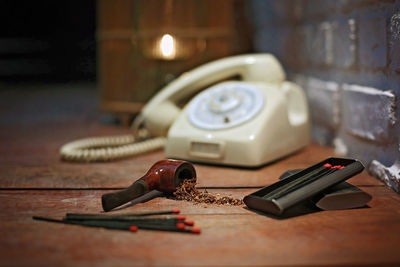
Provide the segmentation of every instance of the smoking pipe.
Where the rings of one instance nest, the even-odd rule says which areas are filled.
[[[135,199],[154,189],[163,192],[170,193],[174,192],[184,179],[189,179],[196,178],[196,172],[192,164],[188,162],[175,160],[162,160],[155,163],[144,176],[140,178],[127,188],[119,191],[102,195],[102,207],[106,212]]]

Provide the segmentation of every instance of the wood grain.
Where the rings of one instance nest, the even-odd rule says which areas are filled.
[[[50,126],[46,129],[44,124],[39,133],[30,135],[29,143],[25,141],[24,137],[17,134],[10,136],[5,136],[5,140],[9,140],[6,146],[0,148],[0,152],[8,157],[0,157],[0,172],[2,176],[0,183],[0,188],[121,188],[126,187],[146,173],[153,163],[165,158],[163,151],[149,153],[141,156],[114,162],[102,163],[76,163],[64,162],[59,159],[58,149],[66,142],[73,139],[85,137],[121,134],[130,132],[124,129],[107,126],[94,125],[84,134],[83,125],[74,125],[75,134],[61,126],[51,131]],[[249,169],[220,166],[211,166],[199,164],[194,164],[198,175],[198,186],[205,187],[262,187],[276,182],[281,174],[288,170],[306,168],[329,157],[334,155],[332,149],[319,146],[314,144],[289,157],[257,169]],[[378,185],[382,182],[370,178],[364,173],[351,179],[355,185]]]
[[[92,88],[79,86],[70,88],[66,86],[53,91],[50,87],[29,88],[24,90],[4,91],[0,92],[0,110],[5,116],[0,119],[0,188],[121,188],[129,186],[133,181],[140,177],[157,161],[165,158],[163,151],[155,152],[114,162],[89,164],[64,162],[60,160],[59,153],[60,147],[70,141],[85,137],[129,134],[131,129],[104,123],[105,119],[96,109],[96,91]],[[245,169],[217,166],[194,164],[198,175],[199,186],[214,187],[256,187],[265,186],[277,181],[280,175],[288,170],[304,168],[335,155],[332,148],[312,144],[304,149],[283,159],[257,169]],[[350,179],[354,185],[381,185],[380,181],[369,178],[365,173]]]
[[[151,198],[137,200],[111,213],[120,214],[178,208],[203,231],[200,235],[192,235],[151,231],[130,232],[89,228],[73,225],[64,225],[31,220],[33,215],[60,218],[68,212],[79,213],[97,213],[102,211],[101,195],[129,185],[144,174],[156,161],[164,158],[163,152],[155,152],[128,159],[110,163],[80,164],[59,161],[58,151],[61,145],[73,139],[91,136],[123,134],[128,133],[128,129],[105,123],[104,117],[96,111],[96,91],[71,88],[45,89],[36,90],[2,90],[0,94],[0,137],[0,266],[75,266],[156,265],[180,266],[189,265],[259,266],[296,265],[341,266],[358,265],[379,266],[400,266],[400,256],[398,249],[400,242],[400,196],[395,193],[364,172],[348,181],[373,196],[367,208],[336,211],[323,211],[285,219],[278,219],[251,211],[243,206],[219,206],[179,201],[153,194]],[[283,172],[290,169],[304,168],[335,154],[332,149],[313,144],[291,156],[258,169],[243,169],[195,164],[198,176],[199,185],[213,193],[240,198],[276,181]]]
[[[129,264],[142,265],[278,265],[375,265],[400,263],[400,257],[397,252],[400,236],[398,229],[400,225],[400,198],[381,185],[361,188],[374,196],[368,208],[348,210],[319,212],[283,220],[276,219],[255,213],[242,207],[203,205],[195,205],[189,202],[173,200],[161,197],[115,212],[119,214],[155,210],[163,210],[177,207],[203,231],[200,235],[192,235],[140,230],[136,233],[89,228],[71,225],[63,225],[32,220],[31,216],[36,215],[60,218],[67,212],[97,212],[101,210],[99,201],[100,195],[107,191],[95,190],[26,190],[16,191],[4,190],[0,191],[0,207],[3,212],[0,216],[1,222],[0,259],[1,265],[54,265],[61,262],[65,265],[125,265]],[[209,190],[216,193],[240,196],[250,193],[250,189]]]

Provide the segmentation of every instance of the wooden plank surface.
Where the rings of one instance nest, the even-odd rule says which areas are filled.
[[[70,225],[64,225],[32,220],[33,215],[61,218],[66,212],[100,212],[100,195],[108,191],[96,190],[0,190],[1,224],[1,231],[0,251],[1,265],[55,265],[59,263],[63,265],[235,265],[348,265],[352,264],[369,265],[392,264],[400,263],[400,256],[397,252],[400,241],[400,198],[382,186],[369,186],[361,188],[374,196],[368,208],[336,211],[324,211],[282,220],[255,213],[243,207],[204,205],[195,205],[190,202],[173,200],[161,197],[127,208],[116,213],[125,213],[180,208],[184,214],[203,230],[200,235],[194,235],[140,230],[136,233],[114,230],[109,230]],[[251,193],[253,189],[215,189],[210,191],[216,193],[241,196]]]
[[[95,163],[91,164],[63,162],[59,157],[59,149],[63,144],[76,139],[94,136],[101,136],[127,134],[131,132],[129,129],[101,122],[106,121],[96,109],[96,93],[85,87],[72,88],[64,87],[54,89],[50,86],[42,88],[28,88],[12,91],[0,91],[0,110],[4,116],[0,117],[0,188],[119,188],[128,186],[135,180],[143,175],[153,163],[165,157],[162,151],[150,153],[141,156],[108,163]],[[334,155],[333,149],[312,144],[304,149],[284,159],[257,169],[243,169],[195,164],[198,175],[199,186],[226,187],[251,187],[264,186],[275,182],[283,172],[292,169],[305,168]],[[371,184],[377,185],[382,183],[373,179],[366,179],[365,175],[353,177],[353,183],[359,185]]]
[[[348,181],[371,194],[373,198],[366,208],[336,211],[317,212],[281,220],[251,211],[242,206],[219,206],[177,201],[163,197],[155,197],[145,202],[135,201],[112,213],[127,213],[178,208],[203,231],[200,235],[192,235],[151,231],[140,231],[136,233],[57,224],[32,220],[32,215],[60,218],[67,212],[101,213],[100,195],[118,188],[125,187],[144,174],[153,163],[165,157],[163,152],[153,152],[137,157],[110,163],[80,164],[59,161],[58,151],[61,145],[73,139],[90,136],[124,134],[130,130],[110,124],[108,119],[96,111],[96,92],[86,88],[72,91],[68,88],[48,89],[0,90],[0,162],[0,266],[60,266],[171,265],[272,265],[340,265],[344,266],[353,265],[400,265],[400,256],[397,252],[400,244],[400,197],[364,172]],[[207,187],[208,191],[240,198],[276,181],[283,172],[290,169],[304,168],[335,154],[332,149],[314,144],[291,156],[258,169],[243,169],[195,164],[198,175],[199,186]]]
[[[76,138],[126,133],[127,129],[120,129],[116,127],[97,125],[91,125],[86,134],[82,133],[89,127],[82,124],[69,124],[68,130],[61,126],[54,125],[46,127],[43,124],[39,133],[29,133],[29,139],[25,140],[28,129],[22,129],[18,131],[13,131],[9,134],[1,134],[6,145],[0,147],[0,153],[4,156],[0,156],[0,187],[5,188],[114,188],[127,187],[134,181],[144,175],[151,166],[157,161],[165,158],[163,151],[148,153],[139,157],[134,157],[114,162],[92,164],[64,162],[59,159],[59,149],[63,144]],[[306,168],[327,158],[335,155],[332,149],[313,144],[288,157],[257,169],[249,169],[218,166],[210,166],[202,164],[195,164],[199,186],[216,187],[260,187],[276,182],[280,175],[288,170]],[[373,179],[366,179],[365,175],[354,177],[354,183],[358,185],[372,184],[377,185],[382,183]],[[75,129],[74,134],[70,129]]]

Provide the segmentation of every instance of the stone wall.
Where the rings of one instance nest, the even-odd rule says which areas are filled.
[[[249,16],[252,20],[255,48],[256,52],[268,52],[274,54],[282,63],[288,73],[288,77],[302,86],[308,98],[311,114],[313,139],[318,143],[334,146],[337,153],[360,159],[366,166],[370,173],[383,181],[396,191],[400,193],[400,99],[400,1],[342,0],[335,1],[325,0],[285,0],[281,1],[253,0],[249,2]]]

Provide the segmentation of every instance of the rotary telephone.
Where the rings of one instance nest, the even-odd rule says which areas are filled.
[[[285,81],[285,74],[279,62],[271,54],[249,54],[224,58],[205,64],[185,73],[165,87],[147,103],[133,123],[134,134],[129,136],[97,138],[89,138],[68,143],[61,148],[61,157],[67,160],[86,161],[110,160],[134,155],[164,147],[166,157],[206,163],[250,167],[256,167],[283,157],[307,145],[310,139],[309,126],[309,114],[305,96],[301,88],[292,82]],[[178,105],[182,100],[195,95],[183,109]],[[238,75],[242,80],[227,80]],[[148,139],[148,135],[155,138]]]

